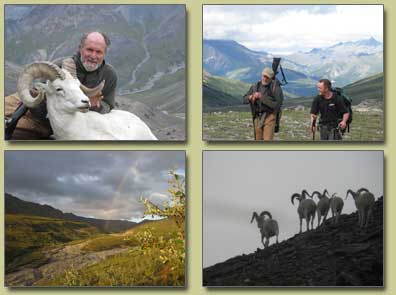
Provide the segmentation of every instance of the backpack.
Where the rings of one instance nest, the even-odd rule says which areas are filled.
[[[344,89],[339,87],[336,87],[331,90],[338,95],[343,98],[343,101],[348,111],[349,115],[349,117],[346,123],[347,123],[347,129],[349,133],[350,131],[350,125],[352,122],[353,117],[352,106],[352,98],[351,98],[345,94]]]

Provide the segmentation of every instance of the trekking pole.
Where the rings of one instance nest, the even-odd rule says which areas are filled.
[[[316,127],[316,119],[314,119],[312,123],[312,140],[315,141]]]

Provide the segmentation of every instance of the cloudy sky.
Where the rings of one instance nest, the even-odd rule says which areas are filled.
[[[169,177],[169,171],[175,168],[177,173],[185,175],[185,153],[180,151],[28,151],[5,151],[5,191],[24,200],[52,206],[65,212],[71,212],[80,216],[104,219],[124,219],[140,222],[144,208],[139,201],[140,196],[147,197],[158,205],[168,200]]]
[[[383,43],[383,5],[377,5],[204,5],[203,12],[203,34],[205,39],[223,39],[234,40],[251,49],[272,53],[287,54],[299,51],[308,51],[314,48],[331,46],[339,42],[352,41],[373,37]]]
[[[337,193],[340,197],[345,198],[345,194],[348,189],[356,190],[362,187],[369,189],[377,198],[383,195],[383,151],[205,151],[203,160],[203,266],[207,267],[237,255],[253,253],[257,248],[263,248],[260,238],[260,233],[255,222],[250,224],[252,214],[255,210],[258,214],[267,209],[278,222],[280,230],[279,242],[293,236],[299,232],[299,219],[297,214],[298,200],[293,207],[290,199],[294,192],[300,193],[304,188],[310,193],[317,190],[322,192],[326,187],[330,194]],[[344,205],[343,213],[351,213],[356,211],[353,199],[349,196]],[[270,238],[270,245],[275,242],[275,238]],[[315,216],[315,228],[318,223]],[[305,232],[305,225],[303,221],[303,229]],[[317,196],[313,199],[317,202]]]

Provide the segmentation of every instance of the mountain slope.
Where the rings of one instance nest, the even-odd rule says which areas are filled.
[[[254,253],[238,256],[221,263],[203,269],[203,286],[383,286],[383,196],[375,202],[372,218],[367,229],[360,229],[357,223],[358,218],[357,213],[342,215],[338,224],[332,224],[332,219],[326,221],[324,226],[309,232],[304,232],[278,244],[272,245],[265,250],[259,249]]]
[[[99,230],[95,227],[87,223],[37,216],[30,216],[18,214],[6,214],[5,219],[5,256],[6,272],[12,271],[21,266],[27,264],[39,265],[46,262],[47,258],[43,255],[43,251],[49,247],[62,244],[70,241],[82,239],[99,234]]]
[[[298,96],[308,96],[313,95],[316,91],[316,83],[319,79],[324,77],[334,81],[336,86],[344,86],[352,82],[383,71],[383,44],[372,38],[357,41],[341,42],[332,46],[321,48],[315,48],[307,52],[300,52],[289,55],[282,56],[282,63],[285,74],[289,84],[284,87],[285,90]],[[258,79],[263,68],[269,66],[271,66],[273,55],[265,52],[261,52],[253,51],[232,40],[204,40],[203,45],[203,68],[211,74],[251,83]]]
[[[138,224],[133,222],[128,221],[118,220],[107,220],[91,218],[82,217],[75,215],[72,213],[65,213],[48,205],[41,205],[36,203],[24,201],[5,192],[5,214],[17,214],[37,216],[45,217],[50,218],[61,219],[70,221],[81,222],[89,224],[97,228],[103,232],[117,232],[125,230],[133,227]]]
[[[165,83],[169,86],[176,85],[169,89],[170,95],[157,98],[159,104],[164,105],[176,96],[179,98],[178,104],[183,110],[185,103],[185,94],[181,97],[180,93],[185,93],[185,28],[186,22],[184,5],[22,5],[6,5],[5,10],[5,59],[6,63],[22,66],[37,60],[54,60],[61,57],[69,56],[75,53],[83,33],[95,30],[106,32],[112,42],[106,55],[106,61],[115,67],[118,76],[117,95],[126,94],[136,91],[144,92],[150,94],[150,90],[159,87]],[[6,72],[5,95],[15,92],[15,82],[9,82],[13,77]],[[174,112],[174,106],[171,107],[165,111]],[[129,95],[129,101],[134,102],[133,95]],[[179,74],[169,80],[168,75]]]
[[[359,104],[364,101],[370,101],[378,106],[383,110],[384,100],[384,74],[380,73],[375,75],[362,79],[347,85],[344,88],[345,93],[352,99],[352,105],[354,106]],[[304,97],[286,100],[284,106],[288,107],[300,105],[308,106],[310,107],[315,96],[311,96],[309,97]]]

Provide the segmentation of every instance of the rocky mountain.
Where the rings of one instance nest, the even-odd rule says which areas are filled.
[[[72,213],[64,213],[61,211],[48,205],[43,205],[32,202],[25,201],[18,198],[7,193],[5,193],[5,214],[18,214],[44,217],[60,219],[71,221],[82,222],[93,226],[99,229],[100,231],[108,233],[111,232],[118,232],[126,230],[131,228],[137,225],[137,223],[123,220],[107,220],[83,217],[75,215]]]
[[[300,52],[285,56],[282,56],[282,65],[289,84],[285,85],[284,89],[293,94],[299,96],[309,96],[316,93],[316,83],[320,78],[325,77],[335,81],[335,85],[342,86],[378,73],[383,72],[383,44],[373,38],[361,40],[339,43],[329,47],[323,48],[315,48],[307,52]],[[204,40],[203,45],[203,69],[212,74],[249,83],[259,80],[262,69],[267,66],[271,66],[273,55],[264,51],[260,52],[251,50],[236,42],[231,40]]]
[[[358,216],[356,212],[348,215],[342,214],[338,224],[333,224],[331,219],[326,220],[324,225],[309,232],[304,232],[277,244],[272,244],[265,250],[259,249],[254,253],[238,256],[221,263],[203,269],[203,286],[210,286],[383,286],[384,273],[383,256],[384,251],[383,246],[383,197],[380,197],[375,203],[373,214],[368,227],[363,229],[357,225]]]
[[[378,73],[383,72],[383,44],[373,38],[369,38],[356,41],[342,42],[329,47],[321,48],[315,48],[307,52],[300,53],[284,56],[285,60],[285,66],[292,68],[297,71],[300,71],[308,75],[322,77],[328,77],[338,85],[342,86]]]

